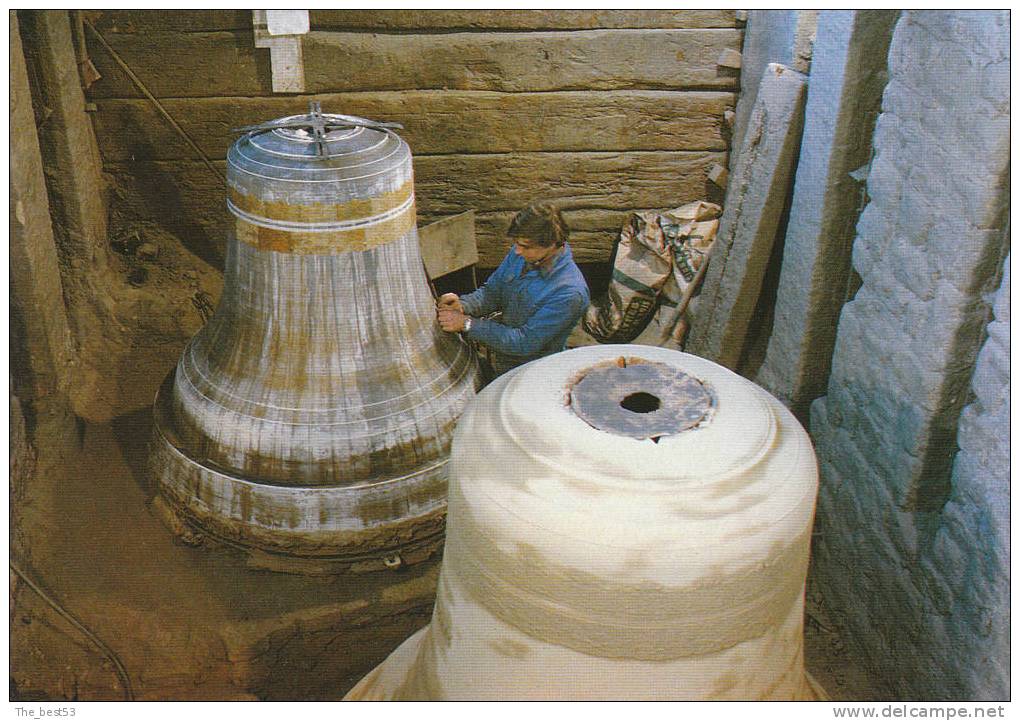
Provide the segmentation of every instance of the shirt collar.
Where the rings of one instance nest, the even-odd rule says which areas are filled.
[[[570,249],[565,243],[558,251],[544,260],[540,264],[535,265],[525,262],[522,271],[522,275],[527,273],[533,270],[537,270],[542,277],[546,278],[554,272],[559,267],[570,258]]]

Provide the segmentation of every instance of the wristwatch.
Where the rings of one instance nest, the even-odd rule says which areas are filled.
[[[466,315],[462,332],[469,332],[472,326],[472,317]]]

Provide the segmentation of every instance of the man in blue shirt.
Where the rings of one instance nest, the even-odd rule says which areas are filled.
[[[507,233],[514,244],[500,265],[481,288],[465,296],[448,293],[439,298],[438,321],[443,331],[460,333],[492,350],[493,371],[498,375],[532,360],[564,350],[570,332],[589,304],[590,296],[586,282],[574,261],[567,242],[568,229],[559,211],[549,203],[528,206],[514,217]],[[498,311],[503,313],[499,321],[483,318]]]

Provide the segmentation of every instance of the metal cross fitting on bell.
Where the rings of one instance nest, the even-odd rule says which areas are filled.
[[[304,129],[309,132],[316,145],[318,157],[329,157],[328,139],[327,135],[329,131],[343,128],[362,127],[386,131],[404,129],[401,123],[375,121],[353,116],[332,114],[323,115],[320,101],[310,101],[309,106],[309,114],[302,116],[294,116],[259,124],[231,129],[236,133],[247,133],[249,137],[256,134],[283,128],[296,129]]]

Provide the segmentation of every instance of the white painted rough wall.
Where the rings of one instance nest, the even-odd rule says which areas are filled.
[[[956,567],[951,579],[954,603],[950,623],[945,624],[945,646],[951,650],[948,659],[954,668],[945,669],[959,675],[960,685],[970,697],[986,699],[1009,697],[1010,557],[1009,504],[1010,498],[1009,449],[1010,397],[1010,294],[1009,261],[1007,257],[1003,281],[994,301],[994,320],[988,325],[988,337],[979,355],[972,380],[974,399],[961,414],[957,441],[960,448],[954,461],[951,495],[943,511],[943,519],[934,539],[933,554],[947,566]]]
[[[858,224],[852,261],[864,284],[841,314],[828,395],[812,404],[811,425],[823,477],[818,514],[814,575],[860,645],[872,669],[896,697],[932,699],[1000,699],[1008,697],[1008,544],[1004,503],[1008,498],[1008,428],[1003,386],[1008,387],[1008,314],[1001,299],[992,325],[989,304],[1000,282],[1007,243],[1009,148],[1009,14],[1005,11],[913,11],[904,13],[896,27],[889,56],[889,78],[874,139],[875,154],[866,186],[870,200]],[[974,364],[987,332],[989,338],[979,363]]]
[[[839,313],[847,295],[852,242],[863,199],[863,188],[854,171],[870,162],[873,135],[885,84],[888,51],[899,10],[824,10],[819,14],[805,109],[804,130],[785,232],[782,262],[772,327],[764,360],[753,380],[780,399],[803,420],[812,400],[825,394]]]
[[[805,75],[810,71],[812,51],[819,10],[755,10],[749,11],[742,54],[740,97],[737,104],[730,163],[731,172],[736,166],[736,157],[739,153],[761,81],[769,64],[777,62]]]

